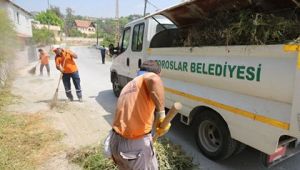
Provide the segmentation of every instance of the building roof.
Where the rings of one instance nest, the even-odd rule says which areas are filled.
[[[91,26],[93,26],[91,21],[85,20],[75,20],[75,23],[76,27],[87,28]]]
[[[33,15],[29,12],[27,11],[23,8],[16,4],[10,0],[6,0],[6,1],[14,6],[22,11],[28,15],[28,16],[33,17]]]

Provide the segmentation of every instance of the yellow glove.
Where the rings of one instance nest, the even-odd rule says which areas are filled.
[[[155,135],[156,133],[158,137],[160,137],[166,134],[169,130],[171,126],[171,123],[168,124],[165,128],[161,128],[160,125],[163,121],[164,119],[165,118],[161,118],[161,120],[160,118],[156,126],[156,128]]]

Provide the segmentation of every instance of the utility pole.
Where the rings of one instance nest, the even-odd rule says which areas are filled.
[[[98,42],[99,40],[98,41],[99,27],[99,19],[97,19],[96,22],[96,41],[97,41],[96,45],[97,43],[96,48],[97,48],[99,44]]]
[[[48,3],[48,10],[50,10],[50,4],[49,0],[47,1]]]
[[[50,9],[50,0],[47,0],[48,4],[48,9],[47,9],[49,13]],[[49,24],[50,21],[49,20],[47,21],[48,25],[48,31],[50,31],[50,22]]]
[[[147,6],[148,0],[145,0],[144,9],[144,17],[146,14]]]
[[[118,44],[119,39],[120,35],[120,30],[119,15],[119,0],[116,0],[116,7],[115,11],[116,9],[115,13],[116,11],[115,16],[116,23],[115,30],[115,46],[119,45]]]

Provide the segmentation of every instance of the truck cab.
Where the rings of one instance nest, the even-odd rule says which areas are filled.
[[[118,45],[115,49],[115,54],[113,58],[113,62],[111,68],[111,80],[113,88],[114,94],[118,97],[121,90],[129,81],[135,77],[142,63],[147,55],[147,51],[149,51],[149,47],[150,41],[154,35],[163,30],[177,27],[169,20],[162,16],[158,15],[152,17],[146,18],[142,18],[129,23],[126,25],[123,31]]]

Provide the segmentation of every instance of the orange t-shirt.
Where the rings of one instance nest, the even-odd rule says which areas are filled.
[[[41,64],[45,64],[43,65],[49,64],[49,55],[45,52],[41,53],[40,56]]]
[[[73,56],[73,52],[72,52],[68,50],[63,49],[62,54],[60,55],[56,55],[55,60],[56,66],[57,66],[61,65],[64,69],[64,73],[73,73],[77,71],[78,69],[74,60]]]
[[[119,134],[125,138],[130,139],[135,139],[139,138],[143,136],[151,131],[154,119],[154,115],[155,105],[153,101],[150,97],[150,95],[147,89],[146,83],[143,76],[138,76],[126,85],[123,89],[118,100],[117,104],[117,108],[113,125],[113,129]],[[155,74],[153,73],[146,73],[149,74]]]

